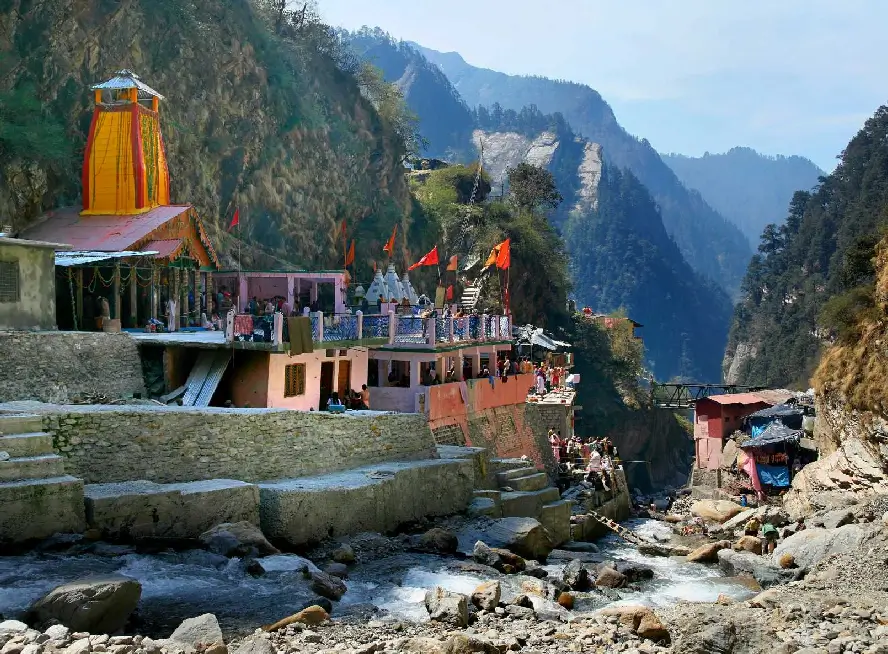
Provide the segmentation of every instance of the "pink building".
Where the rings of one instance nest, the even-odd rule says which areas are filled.
[[[740,429],[743,418],[759,410],[773,405],[772,403],[755,393],[740,393],[734,394],[714,395],[697,401],[695,407],[694,434],[697,468],[714,470],[720,467],[724,439],[735,431]]]

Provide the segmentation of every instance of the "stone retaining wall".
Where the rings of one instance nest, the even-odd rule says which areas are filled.
[[[135,341],[126,333],[74,332],[22,332],[3,332],[0,337],[0,402],[35,400],[43,402],[67,402],[79,396],[99,394],[115,398],[145,392],[141,362]]]
[[[93,484],[140,480],[169,483],[217,479],[233,479],[249,482],[291,478],[337,471],[380,462],[435,458],[435,444],[424,417],[416,414],[386,414],[375,412],[336,414],[266,409],[234,409],[134,406],[63,406],[32,403],[0,404],[0,410],[13,408],[43,415],[44,430],[53,432],[54,451],[65,457],[65,472]]]

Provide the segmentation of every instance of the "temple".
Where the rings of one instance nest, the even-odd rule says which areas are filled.
[[[159,119],[161,95],[129,70],[122,70],[109,80],[93,87],[95,105],[82,167],[82,205],[51,211],[21,233],[22,238],[40,241],[53,241],[71,245],[72,250],[57,255],[61,281],[57,286],[58,325],[62,329],[105,328],[141,328],[159,319],[178,328],[198,323],[200,310],[198,299],[208,283],[207,273],[217,268],[218,258],[195,209],[190,204],[170,204],[170,177]]]

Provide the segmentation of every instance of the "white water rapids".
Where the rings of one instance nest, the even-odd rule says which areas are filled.
[[[6,618],[16,618],[30,603],[57,585],[87,576],[114,573],[134,577],[142,583],[143,591],[134,631],[156,637],[166,637],[185,618],[208,612],[215,613],[226,633],[244,633],[294,613],[315,597],[300,573],[308,561],[295,555],[281,555],[260,559],[267,574],[256,579],[246,573],[242,560],[227,560],[199,550],[148,555],[128,553],[118,556],[87,554],[73,556],[33,553],[20,556],[0,557],[0,613]],[[368,615],[382,611],[389,619],[418,620],[428,619],[422,603],[426,590],[438,586],[469,595],[486,578],[452,570],[453,560],[429,555],[404,554],[352,568],[347,593],[335,607],[333,616],[354,613]],[[619,590],[620,602],[664,606],[680,600],[713,601],[722,593],[739,599],[752,594],[740,581],[723,577],[717,567],[685,562],[677,558],[643,556],[613,535],[598,542],[603,555],[613,559],[643,563],[655,569],[655,578],[639,584],[640,590]],[[667,525],[650,520],[633,520],[626,525],[649,538],[670,533]],[[594,593],[578,595],[577,610],[597,609],[612,601]],[[548,565],[549,575],[560,577],[562,565]]]

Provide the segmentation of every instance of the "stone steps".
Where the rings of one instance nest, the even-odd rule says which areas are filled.
[[[57,533],[78,533],[85,530],[83,488],[83,481],[66,475],[40,479],[30,479],[0,482],[0,542],[19,542],[45,538]]]
[[[64,459],[54,454],[45,454],[45,455],[11,458],[5,461],[0,462],[0,482],[6,482],[33,479],[44,479],[55,478],[64,476]]]
[[[503,517],[527,517],[538,518],[544,505],[560,500],[560,495],[557,488],[549,487],[542,490],[525,492],[519,491],[501,493],[501,504]]]
[[[19,433],[12,435],[8,435],[0,436],[0,452],[6,451],[11,458],[31,457],[49,454],[53,454],[52,436],[48,433],[38,431],[31,433]]]
[[[0,435],[9,435],[24,434],[42,432],[43,428],[42,418],[40,416],[27,414],[0,414]]]
[[[515,491],[535,491],[542,490],[549,486],[549,479],[547,474],[542,472],[535,472],[522,476],[512,477],[508,479],[499,480],[501,485],[510,487]]]
[[[496,473],[497,482],[501,485],[511,485],[509,482],[514,479],[530,475],[538,472],[535,468],[526,465],[519,468],[515,468],[499,472]]]
[[[571,539],[571,524],[570,520],[572,512],[572,502],[569,500],[559,500],[542,505],[538,519],[551,535],[555,543],[562,543]]]

